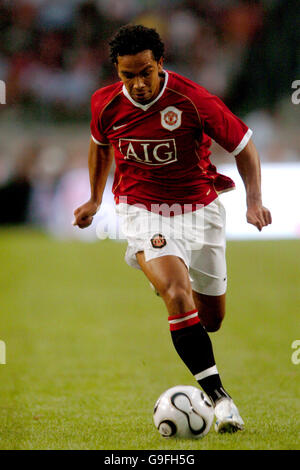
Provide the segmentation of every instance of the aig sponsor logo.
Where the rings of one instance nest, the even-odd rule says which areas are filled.
[[[157,165],[165,165],[177,161],[177,155],[175,139],[155,140],[126,139],[125,139],[119,139],[119,149],[125,160],[130,160],[145,164],[154,166]]]

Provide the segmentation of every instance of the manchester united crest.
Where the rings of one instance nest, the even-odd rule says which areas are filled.
[[[165,237],[161,234],[155,234],[151,239],[151,243],[153,248],[163,248],[166,244],[167,243]]]
[[[171,131],[172,131],[180,127],[181,123],[181,119],[182,111],[178,110],[177,108],[173,106],[169,106],[159,113],[161,113],[161,123],[163,127]]]

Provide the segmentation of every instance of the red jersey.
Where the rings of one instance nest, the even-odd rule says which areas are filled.
[[[216,168],[210,161],[211,138],[233,155],[237,155],[247,144],[252,134],[251,130],[237,117],[231,112],[221,100],[196,83],[173,72],[165,72],[164,84],[159,94],[152,102],[143,105],[133,100],[121,81],[98,90],[92,95],[91,108],[92,112],[91,131],[93,140],[100,145],[113,145],[116,165],[113,188],[116,203],[126,200],[128,204],[143,204],[149,211],[154,206],[165,204],[170,206],[178,204],[182,207],[189,204],[193,211],[197,204],[207,205],[215,199],[220,192],[235,188],[234,182],[230,178],[218,173]]]

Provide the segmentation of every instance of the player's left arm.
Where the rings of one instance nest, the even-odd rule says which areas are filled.
[[[261,172],[259,155],[253,142],[251,139],[252,131],[236,116],[228,108],[217,96],[211,94],[202,87],[198,87],[197,92],[193,95],[198,112],[198,116],[201,116],[201,126],[204,132],[221,146],[235,157],[237,166],[245,186],[247,201],[247,222],[257,227],[259,231],[272,222],[270,211],[262,205],[261,186]]]
[[[272,223],[272,219],[270,211],[262,205],[261,182],[261,170],[260,159],[256,148],[251,138],[248,143],[240,153],[235,156],[237,167],[245,186],[246,194],[247,212],[246,216],[247,218],[247,222],[257,227],[260,232],[263,227]]]

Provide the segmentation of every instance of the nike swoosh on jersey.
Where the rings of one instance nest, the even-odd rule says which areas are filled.
[[[116,130],[127,125],[127,123],[119,126],[113,126],[113,130]]]

